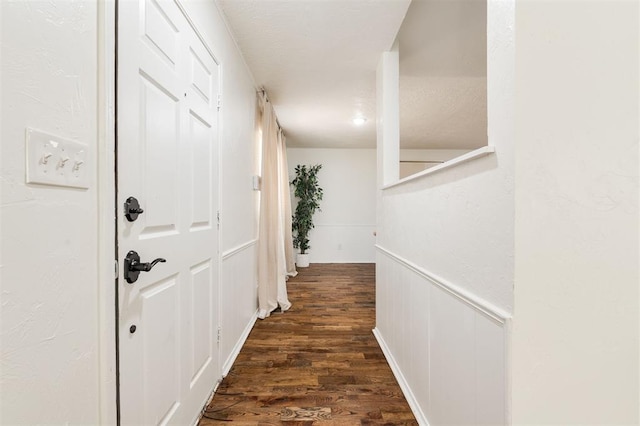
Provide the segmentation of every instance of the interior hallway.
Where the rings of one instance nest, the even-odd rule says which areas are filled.
[[[418,425],[372,333],[375,323],[375,264],[313,264],[308,268],[300,268],[298,276],[288,281],[289,298],[293,305],[291,309],[283,314],[275,311],[267,320],[257,322],[230,372],[221,384],[199,425],[219,424],[223,421],[249,425],[280,425],[285,407],[318,407],[331,409],[331,420],[321,420],[321,424],[361,425],[375,424],[398,425]],[[309,421],[296,424],[313,424]]]

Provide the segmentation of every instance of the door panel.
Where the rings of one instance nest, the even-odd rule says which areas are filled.
[[[198,415],[220,375],[217,341],[218,317],[218,231],[214,221],[218,197],[218,113],[219,67],[175,1],[124,0],[119,2],[118,67],[118,205],[122,207],[129,196],[136,196],[143,210],[135,222],[129,222],[121,210],[118,215],[118,249],[121,268],[119,280],[119,371],[121,420],[123,425],[172,424],[191,424]],[[137,281],[130,284],[124,279],[124,258],[130,250],[136,250],[144,264],[162,256],[167,263],[159,263],[147,272],[141,272]]]
[[[140,320],[141,327],[146,324],[164,324],[164,327],[154,327],[153,333],[141,333],[142,339],[143,377],[144,389],[148,394],[149,398],[145,403],[145,418],[151,419],[153,424],[159,424],[175,411],[180,402],[179,375],[180,368],[178,351],[179,343],[179,314],[175,301],[179,296],[177,277],[173,276],[143,288],[140,293],[142,314]]]
[[[199,377],[212,360],[210,350],[213,343],[214,330],[212,328],[212,322],[210,316],[214,313],[209,310],[210,305],[212,284],[212,278],[211,258],[203,263],[191,268],[191,273],[192,295],[191,301],[192,325],[191,329],[192,355],[193,353],[190,375],[190,387],[193,387]],[[207,315],[201,315],[201,313],[207,313]],[[200,316],[195,314],[200,312]]]
[[[211,208],[211,166],[210,162],[212,145],[210,139],[211,129],[211,125],[190,111],[189,118],[189,137],[192,142],[192,151],[190,159],[190,166],[192,187],[193,191],[192,196],[192,213],[190,231],[208,230],[211,226],[211,221],[213,216]]]
[[[145,3],[140,3],[140,7],[144,9],[142,26],[146,40],[152,49],[155,47],[161,58],[166,59],[171,66],[175,66],[179,60],[179,55],[180,47],[178,26],[181,20],[179,12],[173,6],[166,3],[162,4],[154,1],[150,1]]]
[[[139,154],[134,158],[126,160],[138,166],[143,186],[143,191],[147,196],[145,200],[146,209],[143,215],[145,226],[140,232],[147,238],[151,238],[160,230],[160,235],[169,230],[174,230],[178,229],[177,207],[179,203],[178,194],[179,144],[180,138],[180,106],[177,99],[155,84],[151,84],[147,78],[141,75],[140,112],[140,121],[141,131],[139,136],[140,150]]]

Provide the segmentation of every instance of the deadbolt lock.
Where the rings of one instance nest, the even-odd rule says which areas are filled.
[[[129,197],[125,202],[124,206],[125,212],[125,216],[129,222],[133,222],[137,219],[139,214],[143,213],[144,211],[140,206],[138,200],[134,197]]]

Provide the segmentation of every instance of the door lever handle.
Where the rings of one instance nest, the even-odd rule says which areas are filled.
[[[140,272],[148,272],[158,263],[163,263],[167,260],[163,258],[158,258],[149,263],[144,263],[140,262],[140,257],[137,252],[133,251],[128,251],[128,253],[124,260],[124,276],[127,282],[131,284],[137,281]]]
[[[148,272],[158,263],[162,263],[166,262],[166,259],[162,258],[158,258],[156,259],[150,263],[145,263],[137,262],[133,261],[130,265],[130,270],[135,271]]]

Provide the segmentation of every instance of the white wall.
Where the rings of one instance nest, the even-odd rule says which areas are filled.
[[[637,2],[517,2],[490,1],[488,5],[488,88],[489,140],[497,154],[381,191],[379,224],[377,335],[420,419],[433,425],[452,424],[615,425],[637,424],[640,420],[639,369],[639,229],[638,212],[639,52],[639,8]]]
[[[488,84],[488,141],[495,149],[495,153],[379,191],[377,289],[377,323],[376,332],[419,418],[434,425],[451,424],[506,424],[508,401],[507,353],[509,318],[513,308],[514,142],[513,113],[514,1],[489,0],[487,8],[488,24],[487,44]]]
[[[639,9],[637,1],[553,2],[523,1],[516,8],[516,138],[515,306],[513,344],[513,424],[610,425],[639,424],[639,276],[638,155],[639,108]]]
[[[0,150],[1,154],[1,305],[0,338],[2,364],[0,374],[0,424],[99,424],[99,359],[98,194],[97,181],[98,119],[97,4],[93,2],[4,2],[0,4],[1,17],[0,32],[2,53]],[[88,190],[25,184],[25,127],[32,127],[89,145],[88,167],[90,176]]]
[[[288,148],[287,153],[288,157],[290,181],[295,178],[295,166],[299,164],[309,165],[323,164],[318,176],[320,185],[324,190],[321,210],[315,213],[314,220],[315,227],[310,234],[310,262],[315,263],[375,263],[374,235],[376,218],[376,151],[372,149],[330,149]],[[292,208],[295,213],[296,200],[292,189]]]
[[[103,13],[113,14],[113,3],[55,1],[47,2],[0,2],[1,112],[0,144],[1,154],[1,255],[0,385],[0,424],[115,424],[115,378],[113,358],[115,352],[114,293],[107,289],[113,284],[113,197],[113,132],[108,123],[113,105],[112,83],[104,71],[113,61],[99,64],[101,49],[113,42],[114,33]],[[251,188],[251,176],[257,174],[255,137],[255,89],[252,77],[212,0],[185,0],[184,5],[221,65],[223,104],[220,123],[221,193],[221,305],[220,315],[222,327],[221,358],[225,367],[230,364],[254,321],[257,305],[255,255],[257,195]],[[90,189],[83,190],[25,184],[25,127],[31,127],[89,144]],[[107,22],[102,34],[97,24]]]

